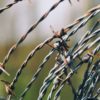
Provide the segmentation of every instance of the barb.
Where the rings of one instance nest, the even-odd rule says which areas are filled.
[[[10,76],[10,74],[4,69],[2,65],[4,64],[0,63],[0,71],[1,71],[7,75]]]

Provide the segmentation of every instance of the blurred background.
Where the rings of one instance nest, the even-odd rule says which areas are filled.
[[[17,49],[13,54],[10,59],[6,65],[7,70],[11,75],[12,76],[8,77],[4,74],[3,73],[0,77],[0,81],[2,79],[8,80],[7,81],[11,82],[15,75],[18,69],[27,56],[36,46],[37,45],[42,42],[49,37],[53,35],[53,34],[50,28],[50,24],[54,29],[55,31],[59,31],[63,28],[67,27],[67,25],[71,24],[75,19],[85,14],[87,10],[88,10],[95,6],[99,3],[100,5],[100,0],[80,0],[80,2],[77,2],[77,0],[70,0],[72,1],[72,5],[67,1],[69,0],[66,0],[60,4],[55,10],[51,12],[47,18],[41,23],[39,24],[35,30],[30,33],[26,39]],[[16,4],[14,6],[0,14],[0,62],[2,62],[5,56],[12,45],[16,43],[23,34],[26,33],[30,26],[37,22],[40,17],[56,2],[59,0],[23,0],[23,1]],[[16,88],[15,90],[16,96],[19,96],[21,92],[22,92],[26,85],[32,77],[33,73],[34,74],[43,58],[48,52],[50,48],[46,46],[33,57],[24,70],[23,73],[19,79],[18,83],[16,84]],[[43,80],[47,75],[54,63],[54,58],[53,56],[46,65],[44,69],[39,76],[38,80],[34,83],[32,87],[28,93],[25,98],[25,100],[37,100],[38,92],[39,94],[39,89],[41,86],[43,82]],[[78,32],[79,34],[76,35],[71,42],[70,45],[75,41],[81,37],[80,33],[82,34],[88,30],[91,25],[98,16],[100,17],[100,14],[89,22],[91,23],[87,25],[79,31]],[[66,86],[61,95],[61,100],[66,100],[66,96],[68,100],[72,100],[73,96],[71,93],[70,87]],[[82,73],[79,74],[81,75],[76,75],[73,80],[74,81],[74,87],[75,85],[76,89],[79,83],[82,78]],[[8,95],[5,92],[4,86],[5,85],[0,82],[0,96],[5,97]],[[13,0],[0,0],[0,8],[4,7],[8,4],[13,2]],[[43,100],[47,100],[46,99],[47,94]],[[75,81],[76,79],[79,81]],[[18,99],[13,99],[16,100]]]

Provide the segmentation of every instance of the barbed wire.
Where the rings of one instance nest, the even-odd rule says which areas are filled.
[[[65,80],[64,79],[60,87],[56,93],[54,97],[54,100],[57,100],[60,95],[61,92],[65,84],[72,76],[80,67],[75,67],[75,69],[73,71],[69,72]],[[93,52],[94,54],[94,55],[99,51],[100,47],[100,45],[96,47]],[[90,57],[86,60],[88,60],[92,57]],[[83,60],[84,58],[84,57],[87,55],[83,56]],[[77,100],[76,98],[75,100]],[[98,48],[99,48],[99,49],[98,50]],[[88,61],[87,62],[88,64]],[[79,97],[79,99],[80,99],[80,98]],[[82,100],[83,100],[83,99],[82,98]],[[85,100],[86,100],[86,99],[85,98]]]
[[[40,48],[42,48],[46,43],[48,43],[53,40],[56,36],[55,35],[51,37],[45,41],[44,41],[44,43],[42,43],[42,45],[41,44],[34,49],[34,51],[32,53],[31,52],[18,71],[17,71],[15,78],[13,79],[13,82],[11,83],[11,87],[14,88],[14,85],[17,81],[19,76],[21,75],[22,70],[24,69],[25,66],[27,65],[27,63],[30,60],[30,56],[32,58],[33,55],[35,54],[36,51],[38,51]],[[89,16],[89,18],[88,17],[86,21],[84,21],[84,23],[82,23],[78,26],[79,27],[74,30],[74,32],[71,33],[68,37],[74,34],[73,33],[75,33],[80,28],[85,25],[85,24],[91,18],[94,16],[94,13],[93,14],[87,14],[87,15],[91,15],[91,16]],[[95,14],[98,12],[95,9],[97,9],[98,10],[98,6],[97,7],[95,7],[95,9],[94,8],[92,10],[90,10],[90,12],[87,13],[93,12],[93,11],[96,11]],[[62,33],[59,35],[60,36],[60,35],[63,36],[64,34],[62,34]],[[77,21],[74,23],[75,26]],[[56,5],[60,3],[60,0],[59,3],[57,3]],[[81,19],[79,18],[78,20]],[[86,18],[87,16],[85,16]],[[92,10],[94,10],[92,11]],[[61,31],[62,32],[62,30]],[[69,31],[67,30],[67,31]],[[51,10],[50,10],[51,11]],[[42,17],[41,17],[42,18]],[[82,19],[82,18],[81,18]],[[72,26],[71,27],[72,27]],[[43,46],[42,45],[43,45]]]
[[[52,74],[54,75],[50,74],[53,75],[51,77],[48,75],[44,82],[43,81],[43,86],[41,87],[40,91],[39,95],[40,94],[38,98],[38,100],[41,100],[44,95],[46,92],[44,91],[46,91],[48,86],[49,86],[51,82],[56,76],[57,75],[59,75],[57,73],[61,71],[61,70],[66,66],[62,64],[62,66],[57,70]],[[100,39],[99,38],[97,39],[91,43],[89,44],[84,47],[85,48],[79,51],[80,53],[76,54],[78,55],[74,57],[74,54],[72,58],[74,59],[79,55],[83,53],[85,51],[87,50],[85,49],[88,49],[94,45],[97,41],[97,43],[100,42]],[[84,62],[82,62],[77,65],[78,66],[79,66]],[[48,76],[49,76],[50,79],[48,79]],[[89,45],[91,44],[91,46]],[[80,51],[81,51],[82,52],[80,52]],[[72,60],[71,59],[71,61],[72,61]],[[46,80],[47,80],[47,81],[46,82]],[[88,47],[89,47],[89,48],[88,48]]]
[[[20,98],[22,98],[19,100],[22,100],[24,97],[26,93],[29,89],[31,87],[30,85],[27,85],[26,89],[25,89]],[[96,32],[95,32],[87,38],[84,40],[84,42],[90,40],[90,38],[95,37],[93,36],[98,35],[96,34],[100,32],[98,29]],[[30,83],[32,86],[33,81],[30,81]],[[34,80],[36,79],[34,78],[33,78]],[[93,35],[94,34],[96,35]],[[38,70],[39,70],[39,69],[38,68]],[[34,76],[35,76],[35,75],[34,74]]]
[[[42,97],[41,93],[44,87],[47,87],[45,83],[46,81],[43,82],[44,83],[40,90],[41,91],[40,93],[41,96]],[[54,76],[52,75],[53,78],[50,77],[50,79],[54,79],[54,77],[58,74],[55,74]],[[60,67],[60,70],[59,71],[62,70],[64,67]],[[51,82],[51,80],[48,79],[47,84],[49,84],[48,81]],[[57,70],[56,73],[58,73]],[[84,52],[85,50],[83,50]],[[82,51],[81,53],[83,53]],[[92,44],[93,44],[94,42]],[[98,39],[97,40],[98,40]],[[96,40],[95,41],[96,41]],[[97,41],[98,42],[98,41]],[[88,45],[87,45],[88,46]],[[77,56],[76,56],[77,57]],[[74,58],[75,59],[75,58]]]
[[[87,48],[86,46],[85,48]],[[98,40],[97,39],[97,41],[98,41]],[[83,49],[83,51],[84,51],[84,50]],[[82,53],[82,52],[81,51],[81,53]]]
[[[91,39],[89,37],[92,37],[90,36],[88,37],[87,40]],[[98,33],[99,31],[96,31]],[[44,84],[44,87],[46,84]],[[85,50],[82,50],[85,51]],[[52,81],[50,80],[50,81]],[[94,32],[95,33],[95,32]],[[93,35],[92,36],[93,36]],[[80,41],[79,41],[80,42]],[[82,52],[81,52],[82,53]],[[45,83],[45,82],[44,82]],[[41,90],[42,90],[42,89]]]
[[[31,32],[37,27],[39,23],[43,21],[49,14],[51,12],[62,2],[65,0],[60,0],[56,3],[44,14],[35,24],[31,26],[27,32],[23,35],[22,36],[18,41],[17,43],[12,46],[5,57],[3,61],[3,64],[2,64],[5,69],[5,64],[7,63],[10,58],[10,57],[16,49],[26,38],[29,34]],[[14,1],[16,2],[20,1],[18,0],[19,1]],[[2,71],[1,70],[1,72],[2,72]]]
[[[54,66],[49,72],[47,76],[44,80],[43,84],[40,89],[39,93],[38,100],[42,100],[46,93],[51,83],[52,85],[52,87],[48,95],[47,100],[51,100],[52,96],[55,91],[57,91],[54,96],[54,100],[58,100],[58,99],[60,96],[61,92],[65,85],[67,83],[70,87],[74,96],[74,100],[80,100],[80,98],[83,100],[89,100],[94,99],[96,100],[99,94],[100,94],[100,90],[99,87],[97,91],[94,96],[94,92],[98,83],[100,79],[100,60],[96,60],[94,63],[93,60],[96,55],[100,50],[100,28],[96,29],[97,27],[100,23],[100,19],[96,22],[92,28],[84,34],[82,38],[73,46],[69,49],[68,42],[71,37],[72,36],[81,28],[86,25],[88,21],[96,16],[100,11],[100,4],[90,10],[84,15],[81,17],[77,19],[70,25],[69,25],[65,28],[63,28],[58,32],[53,31],[54,35],[50,37],[35,47],[28,55],[22,64],[19,68],[17,72],[10,85],[11,90],[14,91],[15,89],[16,84],[22,73],[22,72],[27,65],[29,61],[33,58],[35,54],[39,51],[46,45],[48,45],[52,47],[52,48],[49,53],[45,56],[43,60],[38,67],[37,71],[34,73],[31,79],[28,83],[25,88],[21,94],[19,98],[19,100],[23,100],[26,95],[31,88],[34,82],[35,82],[45,65],[49,60],[53,53],[56,51],[58,52]],[[64,1],[65,0],[60,0],[54,4],[35,24],[31,26],[27,32],[23,35],[22,36],[17,43],[12,46],[5,57],[2,64],[1,64],[4,69],[6,64],[9,61],[10,57],[16,49],[26,38],[29,34],[31,32],[37,27],[39,23],[40,23],[57,7],[60,3]],[[71,80],[72,76],[81,68],[83,64],[87,64],[87,67],[84,73],[84,76],[82,81],[77,90],[75,89]],[[14,3],[9,4],[5,7],[1,9],[0,8],[0,13],[4,12],[5,10],[10,8],[14,5],[20,1],[24,1],[22,0],[14,0]],[[78,64],[77,64],[73,66],[73,64],[78,57],[79,61]],[[8,94],[7,100],[11,100],[12,94]],[[57,38],[60,39],[52,44],[49,43],[52,41]],[[86,51],[90,51],[89,50],[91,49],[90,53]],[[71,4],[71,0],[67,0],[70,2]],[[94,40],[92,39],[95,37],[96,37]],[[1,74],[3,72],[1,71],[0,71]],[[93,48],[91,47],[96,46]]]

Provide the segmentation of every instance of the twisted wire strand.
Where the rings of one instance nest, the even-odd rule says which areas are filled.
[[[72,4],[71,0],[68,0],[70,4]],[[78,2],[80,1],[78,0],[77,0]]]
[[[71,49],[71,51],[68,52],[68,56],[70,55],[73,58],[71,59],[71,63],[76,57],[79,57],[80,54],[82,54],[82,52],[84,52],[85,50],[89,50],[90,48],[88,48],[89,47],[89,44],[86,45],[86,44],[92,37],[89,39],[89,38],[87,38],[87,40],[84,42],[84,45],[81,46],[85,48],[81,49],[77,48],[76,51],[79,51],[76,54],[75,51],[73,49],[75,49],[76,45],[79,44],[80,41],[75,44],[74,48]],[[97,30],[94,33],[96,33],[96,35],[98,35],[99,30],[97,31]],[[84,41],[86,39],[82,37],[83,38],[82,41]],[[97,39],[97,44],[100,41]],[[88,37],[90,37],[91,34],[88,35]],[[98,49],[99,49],[99,46],[98,46]],[[93,45],[96,44],[94,43]],[[96,49],[97,50],[97,48]],[[96,51],[94,50],[94,51]],[[79,53],[81,53],[79,54]],[[93,36],[93,35],[92,35]],[[95,41],[96,42],[96,41]],[[93,53],[94,54],[94,53]],[[71,54],[71,55],[70,54]],[[74,57],[74,58],[73,57]],[[66,58],[67,59],[67,58]]]
[[[100,20],[98,20],[91,29],[92,30],[87,31],[79,41],[79,42],[76,43],[72,48],[70,52],[74,52],[77,46],[79,49],[76,50],[76,52],[82,48],[85,44],[87,41],[88,43],[89,38],[91,37],[92,38],[99,33],[99,31],[98,33],[99,29],[94,32],[93,32],[98,25],[100,24]],[[90,36],[88,35],[93,34],[93,37],[92,35]],[[89,37],[88,38],[88,36],[89,36]],[[82,46],[82,44],[83,44],[83,45]]]
[[[89,41],[94,37],[100,34],[100,29],[99,29],[95,31],[89,35],[80,43],[78,43],[78,46],[77,51],[76,49],[73,54],[74,56],[77,52],[78,54],[78,51],[82,49],[86,44],[88,41]]]
[[[56,70],[57,69],[58,69],[61,64],[59,61],[57,61],[54,66],[50,71],[48,75],[45,79],[43,83],[43,85],[40,90],[41,92],[43,90],[44,86],[45,85],[49,83],[49,80],[51,80],[53,75]]]
[[[92,87],[91,92],[90,92],[93,97],[94,90],[95,91],[97,83],[99,83],[100,74],[98,78],[97,76],[95,83],[94,81],[94,86]],[[92,91],[93,93],[91,93]]]
[[[58,77],[60,73],[61,70],[63,70],[64,66],[66,66],[63,64],[62,67],[58,67],[58,70],[54,70],[53,73],[51,73],[47,76],[47,78],[44,80],[43,84],[40,90],[40,94],[38,98],[38,100],[41,100],[45,94],[47,89],[49,86],[51,82],[55,77]],[[59,62],[61,66],[62,61]],[[49,71],[52,72],[52,71]],[[54,68],[53,68],[54,69]],[[52,69],[51,70],[52,70]]]
[[[52,88],[48,96],[47,100],[51,100],[53,92],[55,91],[57,87],[56,88],[56,84],[55,83],[52,87]]]
[[[58,100],[58,99],[60,96],[61,90],[63,89],[64,85],[64,84],[60,86],[56,93],[54,97],[54,100]]]
[[[96,85],[99,79],[100,75],[99,73],[100,73],[99,69],[100,67],[100,59],[98,60],[97,60],[93,66],[92,71],[89,73],[88,78],[86,81],[84,85],[84,91],[87,91],[87,94],[83,93],[85,94],[83,98],[85,97],[86,98],[90,97],[88,96],[91,95],[91,91]],[[88,87],[89,85],[89,89],[87,89]]]
[[[53,85],[49,94],[47,100],[51,100],[53,92],[56,91],[56,90],[61,82],[62,79],[59,78],[63,75],[64,72],[62,72],[54,79],[53,84]]]
[[[96,70],[97,75],[92,79],[96,81],[92,81],[91,83],[91,86],[89,88],[87,92],[87,96],[86,94],[87,97],[86,98],[92,97],[92,93],[91,92],[95,93],[94,92],[93,89],[97,87],[96,86],[99,81],[100,75],[99,76],[100,70],[99,72],[97,71]]]
[[[52,80],[56,77],[60,75],[60,70],[59,73],[57,75],[55,74],[45,83],[43,85],[40,90],[38,98],[38,100],[42,100],[44,96],[45,95],[48,88],[51,83]],[[63,73],[63,70],[62,71]],[[45,86],[44,87],[44,85],[45,85]]]
[[[81,44],[85,44],[84,43],[97,35],[99,35],[100,31],[100,29],[99,29],[95,31],[91,34],[92,35],[87,36]]]
[[[58,99],[60,96],[60,94],[64,86],[64,84],[62,84],[57,91],[54,97],[54,100],[58,100]],[[74,94],[75,96],[76,94],[76,93],[73,87],[71,85],[70,83],[70,85],[71,87]],[[67,79],[70,80],[70,79],[71,78]],[[73,90],[74,90],[74,91],[73,91]]]
[[[46,85],[46,83],[50,82],[49,81],[49,79],[52,79],[52,76],[56,70],[57,69],[58,69],[61,64],[57,62],[56,62],[54,66],[50,71],[48,75],[45,79],[43,83]],[[42,86],[40,90],[42,90],[42,87],[44,86]]]
[[[73,25],[72,25],[68,31],[67,32],[70,30],[72,30],[70,29],[74,27],[71,27],[77,24],[75,24]],[[52,36],[55,37],[57,36]],[[79,19],[78,18],[78,20],[79,20]],[[50,41],[49,40],[49,42],[50,42]]]
[[[77,94],[75,89],[72,83],[70,77],[68,81],[67,82],[69,83],[67,83],[71,88],[73,95],[74,93],[74,98],[76,98]],[[54,97],[54,100],[58,100],[58,99],[60,96],[61,90],[63,89],[64,85],[63,85],[61,86],[60,86],[56,93]],[[64,72],[63,74],[65,74]],[[65,69],[66,71],[66,68]],[[68,73],[67,72],[67,74],[68,74]]]
[[[75,69],[69,73],[69,74],[66,78],[62,83],[63,84],[72,76],[75,71],[79,69],[79,66],[75,67]],[[100,44],[92,51],[94,56],[95,55],[96,55],[98,51],[99,53],[100,49]],[[84,56],[83,55],[83,57],[84,57]]]
[[[76,25],[83,21],[92,14],[93,14],[92,18],[94,16],[95,16],[93,13],[99,10],[100,9],[100,5],[97,5],[97,6],[93,8],[86,13],[82,16],[75,20],[72,24],[67,26],[68,27],[64,29],[64,34],[63,32],[64,36],[69,29],[70,31],[70,28],[72,28]],[[71,33],[70,32],[70,34],[71,34]],[[68,37],[69,37],[69,36],[68,35]]]
[[[21,74],[23,70],[26,66],[27,64],[38,50],[39,50],[51,41],[56,37],[54,36],[52,37],[51,37],[46,40],[37,46],[34,50],[30,52],[26,59],[16,73],[16,74],[13,80],[10,85],[13,91],[15,88],[15,84],[17,83],[18,79]],[[11,99],[11,95],[8,95],[8,99],[9,98],[8,100],[10,100]]]
[[[88,78],[88,76],[89,70],[91,66],[93,61],[93,57],[92,56],[90,60],[89,58],[89,60],[85,73],[84,71],[84,76],[82,81],[81,84],[80,84],[78,89],[77,92],[78,96],[77,94],[77,98],[74,99],[78,99],[81,98],[83,93],[84,93],[84,85],[86,81]]]
[[[6,10],[10,8],[16,4],[21,1],[24,1],[22,0],[14,0],[14,2],[10,4],[6,5],[6,7],[0,9],[0,14],[4,12]]]
[[[92,69],[91,67],[89,74],[88,72],[88,76],[90,76],[94,70],[98,70],[96,69],[100,67],[100,66],[96,67],[98,64],[99,66],[100,59],[96,61],[95,62],[92,66]],[[96,53],[96,49],[97,47],[97,51],[99,51],[100,47],[100,46],[99,44],[94,50]]]
[[[48,100],[52,100],[51,99],[53,93],[57,88],[60,84],[62,79],[61,77],[64,73],[66,71],[61,71],[61,73],[56,72],[56,69],[54,75],[55,74],[56,75],[54,79],[52,88],[48,96]],[[65,53],[67,52],[62,50],[62,52],[66,52],[64,53],[60,54],[60,57],[63,61],[64,63],[64,55],[62,54],[67,54]],[[57,76],[55,73],[58,73]],[[64,70],[65,70],[65,69],[64,68]]]
[[[99,26],[100,23],[100,20],[98,20],[90,30],[86,32],[86,34],[83,36],[83,38],[79,41],[78,45],[82,45],[84,42],[88,41],[88,39],[91,39],[92,37],[99,33],[95,31],[98,31],[99,29],[95,30],[97,26]],[[90,35],[90,34],[92,34]],[[85,39],[84,38],[85,38]],[[83,39],[84,39],[84,40]]]
[[[37,25],[46,18],[51,11],[57,7],[60,3],[61,2],[65,0],[59,0],[61,1],[57,2],[57,4],[53,5],[49,11],[49,12],[44,14],[37,23],[37,24],[33,25],[27,32],[26,34],[21,37],[21,39],[16,43],[18,44],[16,44],[12,47],[8,53],[8,56],[6,56],[3,62],[3,66],[4,65],[8,62],[10,56],[13,52],[18,46],[19,44],[23,42],[29,33],[33,30],[34,30],[35,27],[37,27]],[[24,67],[25,69],[25,65],[26,66],[28,61],[30,60],[33,55],[34,57],[35,52],[39,50],[41,49],[39,48],[41,48],[47,43],[49,42],[45,42],[44,44],[40,45],[37,47],[36,46],[36,50],[35,48],[32,53],[29,54],[25,61],[22,65],[21,69],[17,70],[20,72],[18,72],[16,77],[17,79],[16,78],[14,82],[14,79],[13,81],[11,84],[12,87],[14,88],[15,88],[14,85],[12,86],[13,82],[14,84],[17,82],[18,78],[19,77],[23,69]],[[91,18],[95,16],[95,13],[96,15],[99,11],[97,10],[100,10],[100,5],[96,7],[94,8],[96,9],[93,9],[89,12],[88,13],[85,17],[89,16],[88,17],[87,21],[86,19],[85,22],[81,24],[82,25],[79,25],[77,29],[81,28],[82,27],[83,27],[85,23],[86,22]],[[92,43],[94,44],[89,45],[88,48],[89,48],[93,46],[96,42],[100,42],[100,38],[97,39],[97,40]],[[72,34],[73,36],[75,32],[76,33],[77,30],[75,31],[75,30],[70,34],[68,35],[68,39]],[[21,1],[23,0],[15,0],[16,2]],[[11,6],[13,5],[9,5],[9,9]],[[66,32],[66,29],[68,29],[67,27],[64,31]],[[83,52],[86,48],[87,50],[87,47],[83,50]],[[51,37],[50,39],[52,40]],[[7,7],[6,9],[8,9]],[[91,13],[93,14],[90,14]]]
[[[42,86],[40,90],[38,100],[41,100],[45,94],[48,87],[51,83],[52,80],[57,76],[58,76],[59,73],[64,70],[65,66],[65,64],[62,64],[59,69],[55,70],[51,75],[51,78],[50,76],[48,80],[46,77],[47,81],[44,81]],[[48,76],[47,75],[47,77],[48,77]]]
[[[92,18],[97,14],[100,12],[100,5],[97,5],[97,6],[88,11],[87,13],[77,20],[74,22],[76,23],[80,22],[80,20],[83,20],[80,25],[79,24],[78,28],[74,28],[73,32],[71,32],[67,35],[66,40],[68,40],[68,38],[76,33],[78,29],[82,27]],[[65,34],[69,28],[66,28],[64,31]],[[88,19],[84,20],[83,19],[87,18]],[[77,21],[78,21],[79,22],[77,22]]]
[[[83,44],[83,40],[85,44],[87,42],[88,42],[89,39],[84,39],[87,38],[91,33],[92,35],[92,33],[95,29],[97,25],[98,27],[98,25],[100,21],[97,21],[93,27],[92,26],[91,30],[87,31],[78,42],[74,45],[70,51],[71,53],[74,52],[77,47],[79,48],[79,46]],[[92,38],[92,37],[91,36],[91,38]],[[77,49],[77,51],[78,51],[78,50]]]
[[[86,82],[84,90],[83,97],[82,95],[83,100],[86,100],[89,96],[92,86],[90,85],[94,85],[92,81],[94,80],[97,81],[95,79],[98,78],[98,73],[100,72],[97,71],[93,73],[92,74],[90,78],[89,76],[89,78]],[[97,79],[97,80],[98,80],[99,79]],[[91,88],[88,88],[89,87]],[[89,89],[86,89],[87,88]]]
[[[7,63],[10,58],[10,57],[12,54],[16,49],[26,38],[29,34],[31,32],[37,27],[39,23],[43,21],[49,14],[49,13],[55,9],[60,3],[64,1],[65,0],[60,0],[52,6],[48,11],[48,12],[45,13],[35,24],[31,26],[27,32],[23,35],[22,36],[18,41],[17,43],[12,46],[5,57],[3,61],[3,66],[6,67],[4,65]]]
[[[16,88],[15,87],[15,83],[19,80],[18,79],[21,74],[23,70],[26,66],[28,62],[29,62],[36,52],[40,50],[41,48],[45,46],[45,44],[46,44],[53,40],[54,38],[55,37],[51,37],[49,38],[37,46],[34,50],[30,52],[26,59],[24,61],[20,68],[18,70],[11,84],[12,89]]]
[[[23,92],[22,92],[20,97],[19,100],[23,100],[25,96],[31,87],[34,82],[38,77],[39,73],[41,72],[44,67],[44,66],[48,60],[49,60],[51,56],[54,52],[56,50],[52,49],[46,56],[43,60],[41,64],[39,66],[37,70],[30,81],[29,82]]]
[[[60,64],[56,64],[55,63],[54,68],[52,68],[48,75],[45,79],[42,86],[41,87],[39,93],[38,100],[41,100],[46,92],[46,91],[50,84],[53,79],[57,76],[59,72],[56,71],[57,67],[58,69],[61,64],[59,63]]]
[[[75,72],[80,68],[78,67],[79,68],[75,67],[75,69],[73,71],[69,72],[66,78],[62,83],[60,87],[56,93],[54,97],[54,100],[57,100],[60,95],[61,92],[66,82],[71,78],[74,73]],[[99,52],[100,49],[100,45],[98,46],[92,51],[94,55],[98,54],[96,53]],[[98,50],[98,48],[99,48],[99,49]],[[83,57],[84,59],[84,56]]]
[[[95,23],[91,29],[90,32],[91,34],[94,30],[95,32],[95,28],[96,30],[97,28],[100,24],[100,19],[98,19],[96,23],[95,21]]]
[[[88,34],[89,35],[92,33],[89,34],[90,31],[89,31],[85,33],[82,37],[72,48],[70,52],[74,52],[76,48],[79,48],[81,44],[84,40],[87,36],[88,38]],[[88,43],[88,40],[87,41]],[[85,41],[85,43],[86,43],[86,42]]]
[[[52,95],[55,90],[56,92],[57,87],[59,87],[61,82],[63,79],[59,79],[59,77],[57,78],[61,81],[58,81],[55,77],[54,82],[56,80],[55,84],[53,85],[51,91],[48,96],[48,100],[51,100]],[[74,95],[75,98],[76,96],[76,91],[70,79],[68,81],[68,85],[70,86],[72,91]],[[65,74],[66,72],[66,75],[69,73],[65,71],[67,71],[66,67],[65,69],[61,74],[61,75]],[[53,99],[56,100],[56,97]],[[58,76],[60,76],[59,74]],[[58,94],[59,94],[59,93],[58,92]],[[64,72],[65,72],[65,73],[64,73]]]
[[[91,55],[85,55],[83,59],[84,60],[80,60],[82,61],[75,67],[76,69],[74,70],[78,70],[83,63],[88,61],[86,60],[89,59]],[[93,54],[93,56],[96,55],[96,54],[99,50],[100,49],[100,45],[98,45],[94,50],[94,52],[93,50],[91,54]],[[85,50],[81,50],[83,51],[78,54],[82,53],[80,54],[84,53]],[[72,75],[74,73],[72,70]],[[94,44],[91,46],[96,45]],[[95,42],[96,44],[95,40],[93,43]],[[74,58],[75,59],[77,56]],[[97,40],[97,42],[98,42],[98,41]],[[91,42],[91,44],[92,44],[92,43]]]
[[[45,91],[50,84],[51,80],[53,80],[54,79],[56,74],[54,75],[53,74],[52,79],[50,76],[49,82],[43,82],[43,85],[40,90],[40,95],[38,99],[38,100],[42,100],[41,99],[43,96],[45,92]],[[87,48],[88,50],[88,46],[91,44],[88,44],[84,49],[84,50],[80,52],[80,54],[83,53]],[[94,45],[95,43],[99,41],[99,38],[95,40],[90,47]],[[60,71],[65,67],[63,66],[64,67],[59,67],[61,68],[55,72],[56,73],[57,73],[57,71],[59,72]],[[77,57],[77,56],[76,55],[76,57]],[[75,60],[75,57],[74,58]],[[46,86],[46,84],[47,84],[47,85]]]
[[[96,44],[98,44],[100,41],[100,37],[97,38],[97,39],[90,43],[86,45],[85,46],[85,47],[75,54],[73,52],[73,59],[74,59],[85,51],[90,49],[90,48]]]
[[[93,71],[94,71],[95,65],[98,65],[96,64],[98,61],[94,64],[94,65],[92,69],[91,71],[90,69],[90,73],[89,70],[90,66],[88,66],[85,72],[83,80],[79,87],[78,92],[77,90],[79,96],[80,95],[79,99],[81,96],[82,98],[82,93],[84,93],[84,89],[83,91],[84,87],[84,86],[86,82],[86,81],[88,78],[88,77],[92,75],[92,71]],[[97,47],[98,48],[95,48],[93,52],[96,52],[99,51],[100,47],[100,43]],[[93,60],[94,59],[90,60],[93,61]],[[93,53],[93,54],[94,54],[95,53]],[[96,81],[96,83],[97,83],[97,82]],[[94,85],[94,87],[95,87],[95,86]],[[92,92],[91,91],[91,93],[92,93]]]

